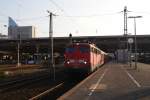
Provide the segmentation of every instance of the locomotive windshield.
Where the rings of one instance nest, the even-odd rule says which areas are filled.
[[[86,53],[90,51],[91,50],[87,47],[81,46],[77,47],[70,47],[66,48],[66,52],[68,53],[72,53],[76,51],[80,51],[82,53]]]
[[[90,51],[89,48],[85,47],[81,47],[79,48],[81,53],[85,53]]]
[[[76,51],[76,48],[72,47],[68,47],[70,48],[66,48],[66,52],[68,53],[72,53]]]

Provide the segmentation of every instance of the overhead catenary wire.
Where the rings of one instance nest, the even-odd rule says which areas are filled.
[[[100,17],[105,16],[115,15],[121,13],[119,12],[115,12],[111,13],[113,12],[109,13],[97,14],[93,15],[79,16],[71,16],[67,13],[66,12],[61,6],[54,1],[53,0],[49,0],[52,4],[56,6],[62,13],[63,11],[63,15],[56,16],[59,17],[63,18],[61,17],[70,19],[70,22],[71,20],[74,24],[76,28],[77,29],[73,28],[76,29],[74,31],[75,33],[79,33],[80,29],[79,31],[80,26],[78,22],[76,20],[83,18],[87,19],[88,18]]]
[[[23,4],[22,6],[23,2],[20,1],[22,0],[15,0],[16,3],[19,7],[24,8]]]
[[[56,17],[64,17],[68,18],[74,22],[76,22],[71,18],[77,18],[75,19],[82,18],[90,18],[95,17],[108,16],[115,15],[121,13],[121,12],[107,13],[97,14],[82,16],[78,16],[78,15],[76,16],[72,16],[68,15],[64,9],[55,2],[52,0],[48,0],[52,3],[59,9],[64,13],[64,15],[60,15]],[[48,16],[39,16],[41,17],[37,17],[25,18],[19,18],[15,20],[18,21],[23,21],[21,22],[26,21],[30,21],[34,20],[45,19],[47,17],[48,19]],[[23,7],[21,3],[19,2],[17,1],[19,0],[16,0],[18,6],[19,5],[21,7]],[[8,15],[2,14],[2,16],[8,17]],[[0,13],[1,15],[1,11]]]
[[[59,9],[61,9],[59,10],[65,14],[63,15],[69,16],[67,12],[55,2],[52,0],[48,0]],[[70,21],[72,21],[74,23],[76,27],[79,26],[76,21],[70,18],[69,17]],[[62,15],[58,15],[61,16],[62,18]]]
[[[95,17],[108,16],[119,14],[119,12],[114,12],[116,13],[110,13],[98,14],[89,15],[81,16],[76,15],[78,16],[70,16],[60,15],[63,17],[78,18],[88,18]]]
[[[30,17],[26,18],[16,19],[16,21],[27,21],[34,20],[45,19],[49,17],[47,16],[41,16],[37,17],[32,17],[28,18]]]
[[[68,9],[64,9],[62,3],[59,2],[54,0],[49,0],[50,2],[62,12],[64,13],[60,15],[60,14],[58,14],[59,16],[56,17],[60,17],[63,21],[65,18],[65,22],[66,20],[70,20],[70,23],[72,20],[72,25],[77,27],[73,27],[78,29],[75,29],[75,31],[81,31],[77,28],[80,28],[81,25],[79,25],[78,19],[82,18],[82,19],[86,18],[84,19],[90,18],[88,19],[96,17],[99,18],[97,17],[109,16],[107,17],[112,16],[120,13],[122,12],[107,12],[96,14],[82,15],[84,16],[80,15],[75,15],[77,16],[73,15],[69,15],[66,11]],[[41,23],[46,23],[44,22],[48,19],[48,16],[34,16],[32,17],[33,16],[26,18],[20,17],[22,18],[20,18],[15,19],[14,17],[15,20],[22,23],[23,21],[23,23],[25,22],[29,23],[27,22],[31,23],[32,21],[33,25],[35,21],[35,23],[37,22],[39,24],[38,22],[41,21],[40,23],[43,22]],[[17,6],[18,4],[21,8],[26,6],[23,5],[23,1],[18,0],[14,0],[17,2]],[[150,14],[150,13],[145,12],[141,12],[143,13]],[[43,21],[44,19],[45,21]]]
[[[74,32],[72,33],[81,33],[79,32],[80,30],[80,26],[78,22],[77,21],[77,20],[82,18],[82,19],[86,18],[84,19],[90,18],[88,19],[93,18],[106,16],[110,16],[115,15],[121,13],[119,12],[113,12],[109,13],[97,14],[82,16],[71,16],[67,14],[65,10],[54,1],[52,0],[48,0],[59,9],[60,9],[61,12],[63,12],[63,15],[56,16],[58,17],[71,19],[69,20],[72,21],[74,23],[75,27],[74,28]],[[96,32],[97,34],[97,29],[95,26]],[[101,26],[103,26],[102,24]]]
[[[117,12],[111,13],[113,12],[109,13],[96,14],[90,15],[80,16],[76,15],[78,16],[72,16],[68,14],[67,13],[62,7],[63,6],[61,6],[54,0],[49,0],[52,4],[56,6],[60,11],[64,13],[64,15],[60,15],[57,17],[64,17],[68,18],[66,17],[70,18],[85,18],[98,17],[105,16],[114,15],[120,13],[122,12]],[[41,17],[37,17],[25,18],[20,18],[15,20],[20,21],[30,21],[34,20],[43,19],[46,17],[44,15],[42,19],[42,15]],[[23,1],[19,0],[15,0],[16,4],[22,8],[26,7],[23,5]],[[2,12],[0,12],[0,16],[6,16],[4,17],[8,16],[7,17],[9,16],[7,15]],[[137,13],[141,13],[150,14],[150,12],[134,12]],[[71,20],[75,22],[73,19],[71,19]]]
[[[60,15],[56,17],[60,17],[73,18],[84,18],[97,17],[101,16],[114,15],[118,13],[107,13],[109,14],[104,14],[94,15],[80,16],[74,16]],[[49,17],[47,16],[38,16],[40,17],[35,17],[21,18],[19,19],[15,18],[16,21],[30,21],[34,20],[45,19]],[[7,15],[7,17],[8,17],[8,16]]]
[[[150,15],[150,12],[140,11],[136,11],[132,12],[135,13],[146,14]]]
[[[60,17],[73,18],[84,18],[97,17],[110,15],[114,15],[118,13],[108,13],[106,14],[93,15],[81,16],[75,16],[61,15],[60,15],[56,17]],[[35,17],[21,18],[19,19],[15,18],[16,21],[30,21],[34,20],[45,19],[49,17],[47,16],[38,16],[40,17]],[[5,15],[5,17],[9,17],[11,16]],[[1,15],[0,14],[0,16],[1,16]],[[3,15],[2,14],[2,16],[3,16]]]
[[[59,9],[62,11],[60,12],[65,12],[64,9],[61,8],[57,3],[52,0],[48,0]]]

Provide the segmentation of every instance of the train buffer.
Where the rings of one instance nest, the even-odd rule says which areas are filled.
[[[135,71],[133,62],[132,67],[131,67],[127,64],[123,64],[111,62],[107,64],[106,64],[81,82],[72,89],[70,90],[59,98],[57,99],[60,100],[150,100],[150,77],[149,79],[150,73],[150,65],[141,63],[136,64],[139,65]]]

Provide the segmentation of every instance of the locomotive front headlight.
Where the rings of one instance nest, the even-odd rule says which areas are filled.
[[[69,60],[68,62],[67,60],[67,64],[70,64]]]
[[[83,60],[79,60],[79,63],[83,64],[87,64],[87,61]]]
[[[84,64],[87,64],[86,60],[85,62],[84,60]]]

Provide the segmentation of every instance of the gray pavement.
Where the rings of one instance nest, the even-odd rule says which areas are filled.
[[[136,70],[134,70],[134,66],[130,67],[126,64],[113,63],[110,63],[106,64],[92,75],[85,80],[76,87],[71,90],[61,97],[60,96],[59,100],[100,100],[150,100],[150,65],[142,64],[143,63],[138,63],[138,69]]]

